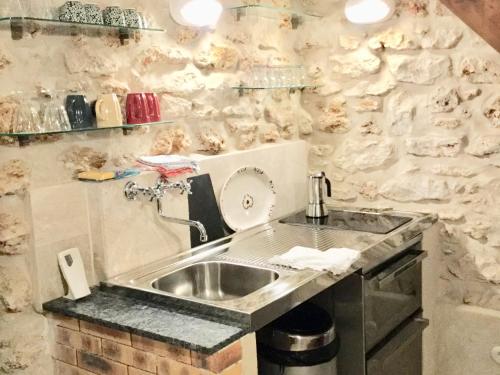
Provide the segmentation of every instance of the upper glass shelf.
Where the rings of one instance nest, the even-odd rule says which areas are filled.
[[[283,17],[283,15],[289,15],[293,18],[303,18],[316,19],[323,18],[319,15],[292,8],[286,8],[263,4],[253,4],[249,5],[242,5],[226,8],[233,11],[237,14],[238,19],[243,16],[250,15],[265,18],[275,19]]]
[[[142,31],[163,32],[166,30],[159,28],[150,27],[144,28],[139,27],[117,26],[113,26],[104,24],[84,23],[78,22],[62,21],[55,19],[42,18],[34,17],[28,17],[12,16],[10,17],[0,17],[0,22],[4,22],[9,21],[18,22],[29,21],[38,22],[63,26],[73,27],[78,26],[95,28],[99,29],[118,30]]]
[[[121,44],[125,44],[125,41],[133,37],[136,32],[164,32],[165,30],[161,28],[145,27],[114,26],[102,24],[62,21],[55,19],[32,17],[13,16],[9,17],[0,17],[0,24],[10,25],[11,35],[12,40],[19,40],[23,38],[24,34],[24,28],[28,27],[31,23],[50,25],[54,32],[64,35],[77,35],[81,29],[85,29],[87,35],[96,36],[100,36],[102,31],[117,31]]]
[[[119,126],[112,127],[94,128],[81,128],[69,130],[49,131],[45,132],[13,133],[0,133],[0,136],[13,137],[28,137],[49,135],[66,134],[89,132],[103,131],[107,130],[120,129],[126,131],[133,130],[137,128],[149,126],[157,126],[171,124],[174,122],[169,120],[167,121],[163,121],[150,123],[136,124],[126,124]]]

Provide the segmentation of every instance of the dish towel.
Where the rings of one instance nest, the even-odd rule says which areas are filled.
[[[345,248],[332,248],[326,251],[321,251],[316,249],[298,246],[281,255],[272,257],[269,262],[273,264],[301,270],[306,269],[312,269],[318,271],[328,271],[336,275],[342,274],[348,270],[354,262],[356,262],[360,257],[361,252],[356,250]]]
[[[198,163],[194,160],[189,158],[177,155],[158,155],[156,156],[142,156],[137,159],[139,163],[153,167],[163,167],[167,169],[173,169],[190,168],[198,172],[199,168]]]

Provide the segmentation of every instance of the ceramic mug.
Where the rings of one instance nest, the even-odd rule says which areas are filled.
[[[125,27],[126,25],[124,12],[123,11],[120,7],[116,6],[111,6],[106,8],[103,12],[103,16],[104,22],[106,25],[113,26],[120,26]]]
[[[72,129],[76,129],[89,128],[93,127],[93,120],[92,111],[89,103],[84,95],[70,95],[66,97],[65,106]]]
[[[132,93],[127,95],[126,105],[127,119],[127,124],[139,124],[160,121],[160,107],[158,97],[153,93]]]
[[[70,22],[83,23],[87,22],[86,12],[85,7],[82,2],[78,1],[68,1],[59,8],[59,20],[61,21]]]
[[[156,94],[152,93],[147,93],[144,95],[146,95],[148,114],[149,122],[157,122],[161,120],[160,107],[160,103],[158,98]]]
[[[97,121],[97,127],[102,128],[119,126],[123,125],[123,118],[120,103],[118,98],[116,94],[108,94],[102,95],[96,100],[95,109]]]
[[[94,24],[102,24],[104,23],[103,19],[103,15],[100,7],[96,4],[85,4],[85,8],[86,14],[87,23]]]

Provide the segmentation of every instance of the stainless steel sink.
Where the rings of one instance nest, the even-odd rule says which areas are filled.
[[[143,293],[145,297],[160,301],[215,317],[233,321],[239,325],[249,326],[253,330],[258,330],[288,311],[328,288],[346,276],[350,272],[361,267],[367,272],[395,255],[408,246],[408,241],[420,238],[422,232],[432,220],[430,216],[389,211],[364,211],[344,210],[346,218],[342,223],[335,221],[336,230],[324,230],[328,226],[290,225],[276,221],[234,234],[225,238],[127,272],[107,281],[105,285],[126,288],[118,292]],[[286,252],[297,245],[315,248],[323,251],[333,248],[356,248],[363,252],[362,259],[346,274],[334,276],[330,274],[307,269],[300,271],[273,265],[270,259]],[[377,229],[386,229],[386,225],[379,227],[380,222],[385,223],[388,215],[411,219],[411,223],[394,229],[401,222],[389,220],[390,235],[376,234],[359,227],[352,230],[341,228],[341,223],[352,224],[373,220]],[[365,215],[359,220],[354,220],[357,213]],[[336,214],[335,219],[344,217],[330,208]]]
[[[270,284],[279,278],[279,274],[271,270],[224,262],[213,261],[209,262],[203,262],[194,264],[161,277],[153,281],[151,285],[155,289],[172,294],[179,297],[195,298],[207,301],[228,301],[244,297]]]

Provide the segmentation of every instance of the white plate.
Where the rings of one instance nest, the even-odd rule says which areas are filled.
[[[222,215],[227,225],[234,231],[240,231],[269,221],[276,203],[276,193],[273,182],[263,170],[255,167],[244,167],[235,172],[226,182],[222,189],[220,201]]]

